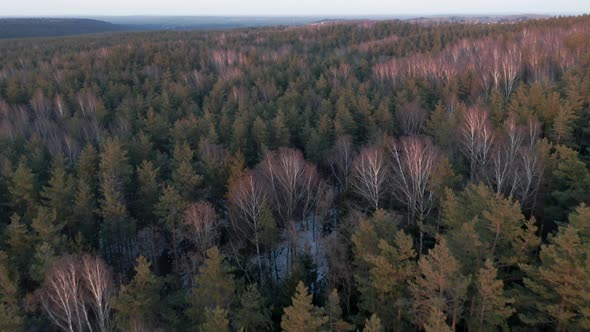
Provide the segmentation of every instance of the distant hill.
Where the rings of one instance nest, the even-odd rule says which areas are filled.
[[[83,34],[108,32],[132,30],[132,27],[114,24],[102,21],[91,19],[65,18],[0,18],[0,38],[15,38],[38,37],[43,37],[62,36]]]
[[[96,16],[91,18],[108,22],[120,25],[131,26],[137,29],[146,30],[217,30],[271,26],[283,26],[302,25],[320,21],[324,17],[316,16],[213,16]]]

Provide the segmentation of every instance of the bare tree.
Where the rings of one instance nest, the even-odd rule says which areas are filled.
[[[418,227],[420,235],[419,240],[419,252],[422,254],[424,226],[424,220],[430,211],[433,197],[433,193],[429,190],[428,185],[431,175],[438,165],[439,156],[439,152],[430,142],[415,136],[398,139],[390,139],[387,146],[391,160],[391,184],[394,197],[400,202],[406,206],[410,222],[415,223]]]
[[[502,55],[501,68],[503,81],[503,85],[504,97],[508,99],[514,90],[516,82],[521,70],[522,59],[522,55],[520,50],[520,46],[515,44],[511,44],[508,48],[503,56]]]
[[[86,255],[81,258],[80,271],[86,292],[86,298],[95,315],[99,331],[109,331],[110,327],[111,317],[110,319],[111,305],[110,301],[113,295],[113,283],[111,271],[107,265],[101,258]]]
[[[257,264],[262,282],[262,266],[259,234],[262,230],[261,217],[263,208],[266,206],[268,200],[261,182],[256,178],[252,172],[247,172],[230,185],[228,196],[230,211],[230,219],[233,230],[241,237],[247,241],[250,241],[255,246],[257,255]]]
[[[312,213],[317,205],[318,197],[321,187],[321,182],[315,166],[304,159],[300,150],[282,148],[275,152],[268,152],[258,167],[259,173],[263,179],[270,204],[287,239],[288,251],[287,264],[291,268],[292,258],[296,253],[298,234],[298,225],[301,220],[306,226],[309,216],[313,217],[313,223],[315,227],[315,217]]]
[[[535,117],[530,117],[528,123],[527,128],[528,144],[522,147],[519,151],[519,157],[521,173],[520,185],[517,194],[521,202],[523,208],[534,208],[535,202],[535,198],[539,188],[544,172],[544,166],[538,143],[540,135],[540,123]]]
[[[351,184],[356,193],[365,199],[370,206],[375,210],[379,208],[379,204],[383,194],[385,182],[388,173],[382,149],[377,147],[367,147],[362,149],[358,156],[355,159],[353,163]]]
[[[469,160],[471,179],[472,181],[481,180],[480,177],[484,174],[487,167],[494,139],[494,134],[489,120],[487,111],[481,109],[477,107],[471,107],[464,111],[463,119],[463,123],[461,127],[461,138],[463,147],[463,151]]]
[[[401,105],[399,109],[395,113],[397,121],[398,121],[402,135],[412,135],[419,134],[424,123],[427,117],[426,111],[416,102],[412,102]]]
[[[300,150],[282,148],[277,152],[271,152],[266,154],[264,159],[259,166],[260,173],[264,179],[270,201],[274,210],[277,214],[283,226],[298,216],[302,218],[307,217],[306,213],[310,211],[308,204],[317,190],[317,185],[319,182],[319,177],[314,165],[304,160],[303,155]]]
[[[352,165],[356,154],[350,136],[345,136],[341,137],[338,137],[328,157],[328,163],[333,175],[336,180],[341,191],[346,191],[348,187],[349,178],[352,171]]]
[[[487,45],[491,45],[491,41],[489,38],[483,40],[473,41],[471,49],[473,54],[474,54],[473,58],[475,62],[475,67],[479,75],[481,89],[484,91],[485,96],[488,96],[490,88],[492,84],[491,64],[489,47]]]
[[[65,331],[73,332],[76,331],[92,331],[92,327],[87,312],[86,304],[84,299],[83,278],[80,272],[79,264],[74,256],[68,255],[58,259],[49,270],[42,288],[40,296],[41,304],[51,321],[60,328]]]
[[[517,127],[514,115],[510,114],[504,125],[504,135],[496,140],[496,145],[492,154],[492,181],[491,185],[495,188],[496,192],[502,194],[512,197],[519,185],[520,178],[517,166],[517,159],[519,152],[524,140],[524,135],[522,130]]]
[[[218,217],[212,204],[208,202],[197,202],[189,206],[185,212],[184,221],[186,232],[184,235],[196,246],[200,258],[204,259],[207,250],[213,246],[214,246],[218,236]]]

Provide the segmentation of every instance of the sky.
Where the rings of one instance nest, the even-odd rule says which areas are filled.
[[[590,0],[0,0],[0,16],[55,16],[90,15],[96,16],[105,15],[150,15],[215,16],[220,15],[243,16],[269,15],[292,16],[310,15],[319,16],[405,15],[481,14],[573,14],[590,13]]]

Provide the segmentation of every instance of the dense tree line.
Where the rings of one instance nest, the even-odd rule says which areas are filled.
[[[64,18],[0,18],[0,38],[21,38],[65,36],[73,35],[122,31],[138,30],[140,28],[129,26],[112,24],[107,22],[90,19]]]
[[[501,329],[577,331],[590,329],[590,208],[589,136],[590,114],[590,17],[582,16],[527,21],[513,24],[416,24],[398,21],[330,23],[297,27],[244,29],[219,32],[156,32],[0,42],[0,330],[131,331],[177,330],[394,331],[488,331]]]

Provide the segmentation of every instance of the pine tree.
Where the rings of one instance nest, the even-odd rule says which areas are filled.
[[[334,131],[336,136],[344,136],[349,135],[355,137],[356,131],[356,125],[353,117],[350,111],[346,105],[342,98],[336,103],[336,113],[334,117]]]
[[[250,284],[240,297],[240,305],[236,312],[234,324],[236,330],[242,330],[245,332],[264,331],[268,331],[272,329],[272,322],[271,313],[265,302],[265,300],[260,293],[255,284]]]
[[[503,196],[492,192],[487,186],[469,184],[460,195],[456,195],[451,191],[447,189],[443,203],[441,225],[448,230],[446,236],[453,254],[463,262],[463,271],[468,274],[477,272],[482,266],[486,259],[496,259],[503,268],[501,275],[505,270],[513,274],[518,273],[517,269],[511,269],[520,263],[531,262],[534,258],[534,253],[540,242],[534,218],[526,219],[522,213],[519,203]],[[471,245],[466,247],[462,241],[467,241]]]
[[[231,274],[229,265],[224,261],[224,257],[219,251],[217,247],[212,247],[207,252],[207,257],[204,262],[195,278],[195,286],[190,297],[191,308],[187,310],[188,315],[197,321],[202,321],[202,315],[205,309],[211,310],[217,307],[224,309],[228,309],[233,299],[235,291],[235,283]]]
[[[400,326],[402,316],[402,312],[406,312],[410,296],[408,286],[408,282],[414,277],[415,269],[415,264],[414,260],[416,253],[413,248],[413,239],[401,231],[396,233],[393,245],[391,245],[382,239],[379,243],[380,254],[368,257],[368,261],[372,263],[370,271],[372,288],[376,297],[376,307],[374,308],[380,317],[384,317],[384,321],[389,325],[394,317],[397,322],[394,325]]]
[[[557,234],[549,236],[547,245],[542,246],[540,254],[541,266],[524,265],[520,266],[527,274],[524,283],[533,295],[531,313],[521,310],[519,317],[528,324],[548,324],[557,331],[573,331],[590,329],[590,284],[588,277],[590,270],[590,245],[588,234],[590,227],[590,211],[583,205],[575,212],[570,215],[570,225],[559,227]]]
[[[108,139],[101,155],[100,165],[101,179],[101,188],[102,198],[100,204],[103,222],[111,225],[122,223],[127,217],[127,210],[125,196],[125,190],[126,184],[129,180],[131,169],[127,161],[127,153],[116,139]]]
[[[587,203],[590,196],[590,173],[585,163],[581,160],[578,152],[565,146],[559,145],[555,148],[548,161],[552,164],[551,173],[548,182],[549,198],[545,205],[545,219],[549,221],[564,222],[573,209],[582,202]]]
[[[214,310],[207,308],[205,314],[205,322],[201,325],[200,332],[229,332],[229,321],[227,318],[227,311],[217,306]]]
[[[93,241],[97,240],[96,237],[97,228],[96,221],[96,213],[97,209],[96,198],[89,184],[84,181],[80,180],[78,181],[73,206],[72,227],[72,231],[78,231],[83,236],[86,241]]]
[[[419,261],[418,266],[418,275],[415,281],[411,283],[411,291],[413,295],[413,305],[414,311],[418,324],[424,327],[431,323],[432,313],[436,313],[440,312],[444,315],[442,319],[451,321],[451,327],[454,329],[462,317],[463,310],[463,306],[470,281],[470,277],[463,276],[460,272],[460,263],[452,255],[444,238],[439,238],[435,247],[429,251],[428,255],[422,256]]]
[[[268,145],[274,150],[278,149],[280,147],[288,147],[290,140],[290,132],[285,123],[285,116],[283,112],[279,110],[274,118],[271,123],[272,137]]]
[[[364,329],[363,327],[363,332],[383,332],[383,327],[382,329],[381,321],[377,315],[376,314],[372,314],[370,318],[365,320]]]
[[[37,201],[35,175],[24,159],[21,159],[16,169],[12,174],[9,184],[9,194],[10,192],[12,206],[15,212],[22,216],[26,220],[30,221]]]
[[[453,133],[456,129],[456,123],[454,123],[450,113],[448,113],[441,101],[439,101],[426,123],[425,128],[426,133],[431,136],[436,144],[446,151],[451,151],[453,148],[453,139],[454,135]]]
[[[77,172],[78,180],[88,185],[92,193],[95,193],[97,188],[97,184],[96,180],[97,178],[98,162],[99,158],[97,153],[95,149],[92,145],[88,144],[81,152],[78,159],[77,168]]]
[[[198,175],[193,166],[193,161],[194,153],[190,146],[186,142],[182,144],[177,144],[174,149],[173,157],[174,157],[172,168],[172,182],[184,199],[189,200],[194,200],[196,197],[196,189],[202,182],[202,177]]]
[[[160,290],[162,285],[162,280],[153,274],[150,269],[151,264],[145,257],[141,256],[137,258],[137,264],[135,268],[135,275],[129,284],[123,286],[117,296],[114,300],[112,305],[116,312],[116,324],[119,329],[127,331],[134,330],[132,326],[145,326],[146,330],[150,330],[155,326],[157,314],[162,311]]]
[[[63,229],[64,225],[63,221],[58,220],[56,211],[52,209],[41,206],[38,210],[37,215],[33,220],[31,225],[33,230],[36,234],[36,240],[40,242],[44,242],[50,244],[55,247],[59,245],[61,241],[61,230]]]
[[[351,331],[353,330],[353,326],[342,319],[342,310],[340,304],[340,297],[337,290],[333,289],[330,293],[328,300],[326,311],[328,319],[329,331],[334,332],[340,332]]]
[[[158,182],[159,171],[159,167],[155,167],[151,161],[144,160],[141,165],[137,167],[138,189],[138,212],[141,217],[140,219],[144,225],[149,224],[155,221],[154,207],[156,206],[160,196],[160,186]]]
[[[328,318],[322,312],[320,308],[316,307],[312,304],[312,295],[308,293],[308,289],[301,280],[297,286],[295,295],[292,298],[292,305],[284,309],[284,314],[281,321],[281,327],[284,332],[311,332],[320,331],[328,322]]]
[[[14,214],[10,217],[11,222],[7,227],[6,233],[7,237],[6,242],[7,248],[6,252],[9,260],[9,266],[14,267],[18,277],[21,280],[25,279],[28,274],[27,268],[31,259],[31,255],[33,244],[33,239],[27,226],[22,222],[20,217],[16,214]]]
[[[119,271],[124,271],[132,264],[133,244],[135,233],[135,221],[129,217],[123,194],[120,190],[120,186],[115,177],[107,176],[102,179],[101,188],[103,197],[100,202],[100,211],[102,218],[102,222],[100,226],[101,252],[109,264]]]
[[[56,258],[55,249],[49,243],[45,242],[41,242],[36,245],[33,257],[31,262],[29,274],[30,274],[32,280],[38,283],[42,283],[46,276],[48,268],[49,268]]]
[[[129,165],[127,152],[120,141],[116,138],[109,138],[104,142],[103,150],[100,155],[100,162],[99,167],[101,179],[103,182],[108,178],[113,178],[118,185],[118,189],[124,193],[125,193],[131,179],[132,169],[130,165]]]
[[[187,205],[186,201],[181,196],[177,190],[172,186],[169,185],[164,187],[159,201],[155,207],[155,212],[164,226],[170,231],[174,257],[174,265],[177,270],[179,262],[178,248],[177,248],[181,238],[178,231],[183,219],[183,215]]]
[[[63,223],[68,223],[72,210],[72,202],[74,191],[74,182],[72,177],[67,174],[67,172],[64,158],[62,153],[58,153],[54,158],[51,173],[51,177],[47,185],[41,190],[41,197],[44,199],[47,206],[55,211],[56,215],[56,219]]]
[[[472,316],[472,325],[474,330],[480,331],[485,328],[497,327],[507,329],[508,327],[506,321],[512,315],[514,311],[510,304],[515,301],[506,297],[504,293],[504,284],[502,280],[497,279],[497,270],[494,266],[491,260],[487,260],[483,268],[479,271],[475,285],[477,292],[474,310]]]
[[[13,274],[9,271],[8,264],[8,259],[5,252],[0,252],[0,331],[21,331],[23,326],[23,319],[19,302],[18,285],[18,280],[11,275]]]
[[[577,117],[575,111],[569,103],[561,101],[554,111],[555,112],[553,123],[551,130],[551,137],[553,141],[557,144],[569,144],[573,143],[573,137],[574,123]],[[556,95],[555,98],[559,98]]]
[[[576,228],[581,239],[585,243],[590,242],[590,208],[585,204],[581,204],[574,212],[569,215],[569,220],[568,224]]]
[[[426,332],[450,332],[455,331],[446,323],[446,315],[440,310],[433,308],[432,307],[430,315],[425,323],[423,327]]]
[[[362,220],[352,237],[355,269],[354,277],[361,295],[359,307],[368,313],[375,313],[382,318],[385,326],[400,326],[402,313],[407,312],[410,295],[408,291],[408,281],[414,277],[415,265],[414,259],[416,254],[413,248],[413,239],[401,231],[396,231],[396,221],[393,217],[382,210],[378,210],[370,219]]]
[[[265,121],[259,116],[257,116],[253,123],[251,128],[252,136],[257,146],[258,154],[259,152],[259,157],[262,157],[264,150],[268,145],[268,138],[267,127]]]

